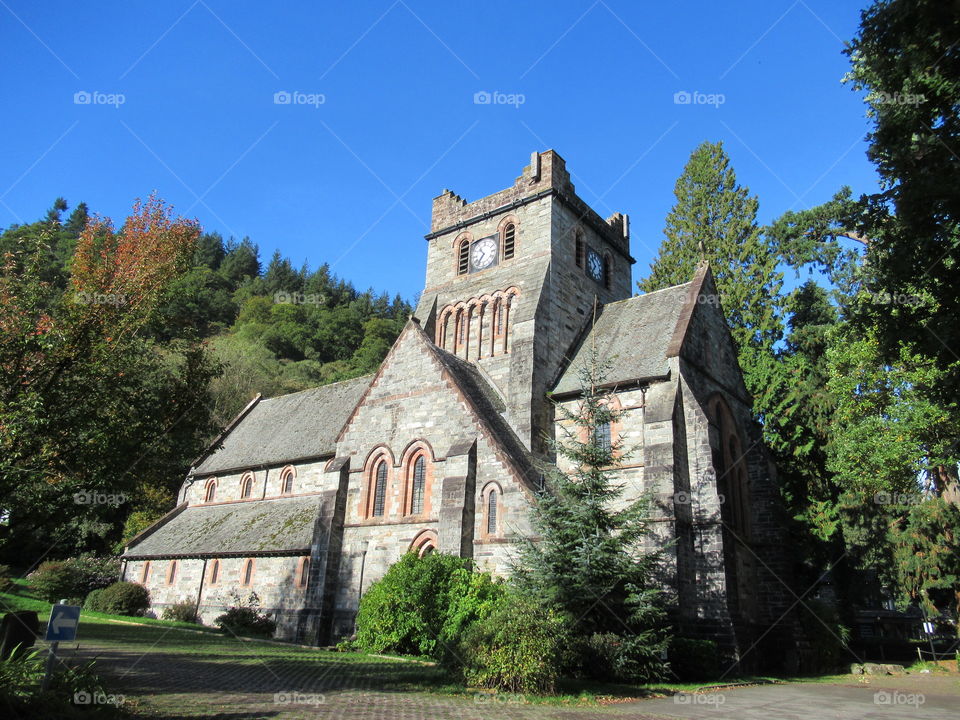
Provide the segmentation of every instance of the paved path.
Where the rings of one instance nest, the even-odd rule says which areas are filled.
[[[514,696],[492,696],[481,693],[460,697],[407,691],[384,682],[385,676],[397,680],[397,663],[389,660],[341,661],[328,656],[232,657],[213,652],[171,653],[158,646],[147,652],[113,644],[85,647],[79,656],[97,658],[97,669],[112,690],[132,698],[143,715],[169,719],[214,717],[232,720],[263,718],[286,720],[296,718],[351,720],[371,720],[375,718],[441,720],[486,720],[504,718],[522,720],[594,720],[624,718],[643,720],[687,719],[746,720],[922,720],[960,718],[960,681],[955,677],[912,676],[899,678],[870,678],[870,685],[787,684],[729,689],[716,692],[645,700],[599,707],[527,705]],[[424,670],[421,666],[405,664],[411,682]]]

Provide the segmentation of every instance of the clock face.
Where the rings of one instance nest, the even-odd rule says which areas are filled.
[[[591,277],[598,282],[602,279],[603,273],[603,262],[601,256],[595,250],[589,250],[587,256],[587,268]]]
[[[471,267],[473,271],[477,271],[485,269],[495,264],[497,258],[498,242],[495,236],[483,238],[475,242],[471,249]]]

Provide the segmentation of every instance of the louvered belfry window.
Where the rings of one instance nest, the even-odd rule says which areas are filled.
[[[507,260],[514,258],[516,233],[516,227],[512,222],[505,227],[503,235],[503,259]]]
[[[498,495],[496,490],[490,490],[488,497],[487,520],[487,535],[495,535],[497,530]]]
[[[458,275],[462,275],[467,273],[469,269],[469,259],[470,243],[466,240],[462,240],[458,248]]]
[[[425,482],[425,460],[422,455],[416,459],[414,466],[411,502],[411,514],[418,514],[423,513]]]
[[[372,516],[384,516],[385,504],[387,477],[387,467],[385,462],[381,461],[377,467],[376,473],[373,509]]]

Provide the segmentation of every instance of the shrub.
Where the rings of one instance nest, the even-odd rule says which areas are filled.
[[[850,638],[850,629],[840,623],[839,615],[836,608],[822,601],[813,599],[806,603],[806,610],[800,613],[802,631],[810,639],[811,647],[812,672],[818,673],[835,671],[839,667],[844,656],[845,648]]]
[[[276,623],[266,614],[260,611],[261,604],[258,595],[252,591],[244,601],[234,592],[230,594],[235,604],[223,614],[216,618],[215,622],[223,632],[240,636],[272,636],[276,629]]]
[[[671,670],[678,679],[684,681],[706,681],[715,679],[721,674],[721,660],[717,643],[710,640],[675,637],[671,640],[668,653]]]
[[[102,602],[101,597],[103,593],[104,589],[100,588],[91,591],[87,596],[83,604],[83,608],[88,611],[99,612],[103,612],[102,607]]]
[[[510,594],[503,598],[488,616],[472,624],[459,648],[463,662],[463,674],[468,683],[477,687],[493,688],[501,691],[519,693],[548,693],[554,691],[556,682],[566,659],[565,650],[568,646],[568,635],[566,623],[557,613],[529,600]]]
[[[132,616],[142,616],[149,607],[150,603],[149,592],[144,586],[132,582],[120,581],[98,591],[93,591],[88,595],[85,607],[89,610],[112,614],[116,614]]]
[[[11,569],[6,565],[0,564],[0,592],[10,592],[13,588],[13,583],[11,578],[12,574]]]
[[[391,567],[382,579],[370,587],[361,599],[357,620],[357,645],[369,651],[433,656],[442,659],[452,653],[462,634],[470,624],[489,613],[495,603],[503,594],[503,586],[494,582],[488,574],[473,572],[462,558],[434,552],[421,558],[411,551]]]
[[[64,598],[84,598],[93,590],[106,587],[115,582],[119,573],[119,559],[114,557],[99,557],[87,555],[64,560],[43,562],[28,578],[29,584],[32,591],[43,599],[53,603]]]
[[[196,603],[191,601],[182,601],[173,604],[165,608],[162,613],[162,619],[189,623],[198,623]]]

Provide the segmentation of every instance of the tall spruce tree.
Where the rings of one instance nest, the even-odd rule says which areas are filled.
[[[694,150],[675,186],[676,203],[666,218],[665,236],[648,277],[638,283],[640,291],[649,292],[690,281],[700,262],[709,262],[715,278],[725,316],[738,349],[740,363],[748,389],[757,398],[768,391],[770,373],[775,371],[772,362],[774,345],[782,336],[781,303],[782,274],[777,271],[777,256],[756,222],[758,200],[739,184],[722,143],[704,142]]]
[[[525,539],[513,568],[515,581],[525,593],[544,606],[558,610],[568,618],[575,635],[584,641],[580,658],[586,672],[612,674],[625,680],[640,681],[661,678],[666,669],[661,659],[669,638],[658,584],[654,578],[658,557],[655,551],[646,497],[630,503],[622,500],[624,488],[613,479],[614,468],[630,453],[620,440],[602,431],[623,414],[610,403],[609,393],[598,389],[608,368],[595,354],[580,370],[582,398],[573,409],[557,403],[556,407],[565,436],[551,445],[568,468],[550,472],[534,506],[532,518],[536,539]],[[603,647],[617,649],[605,654]]]

